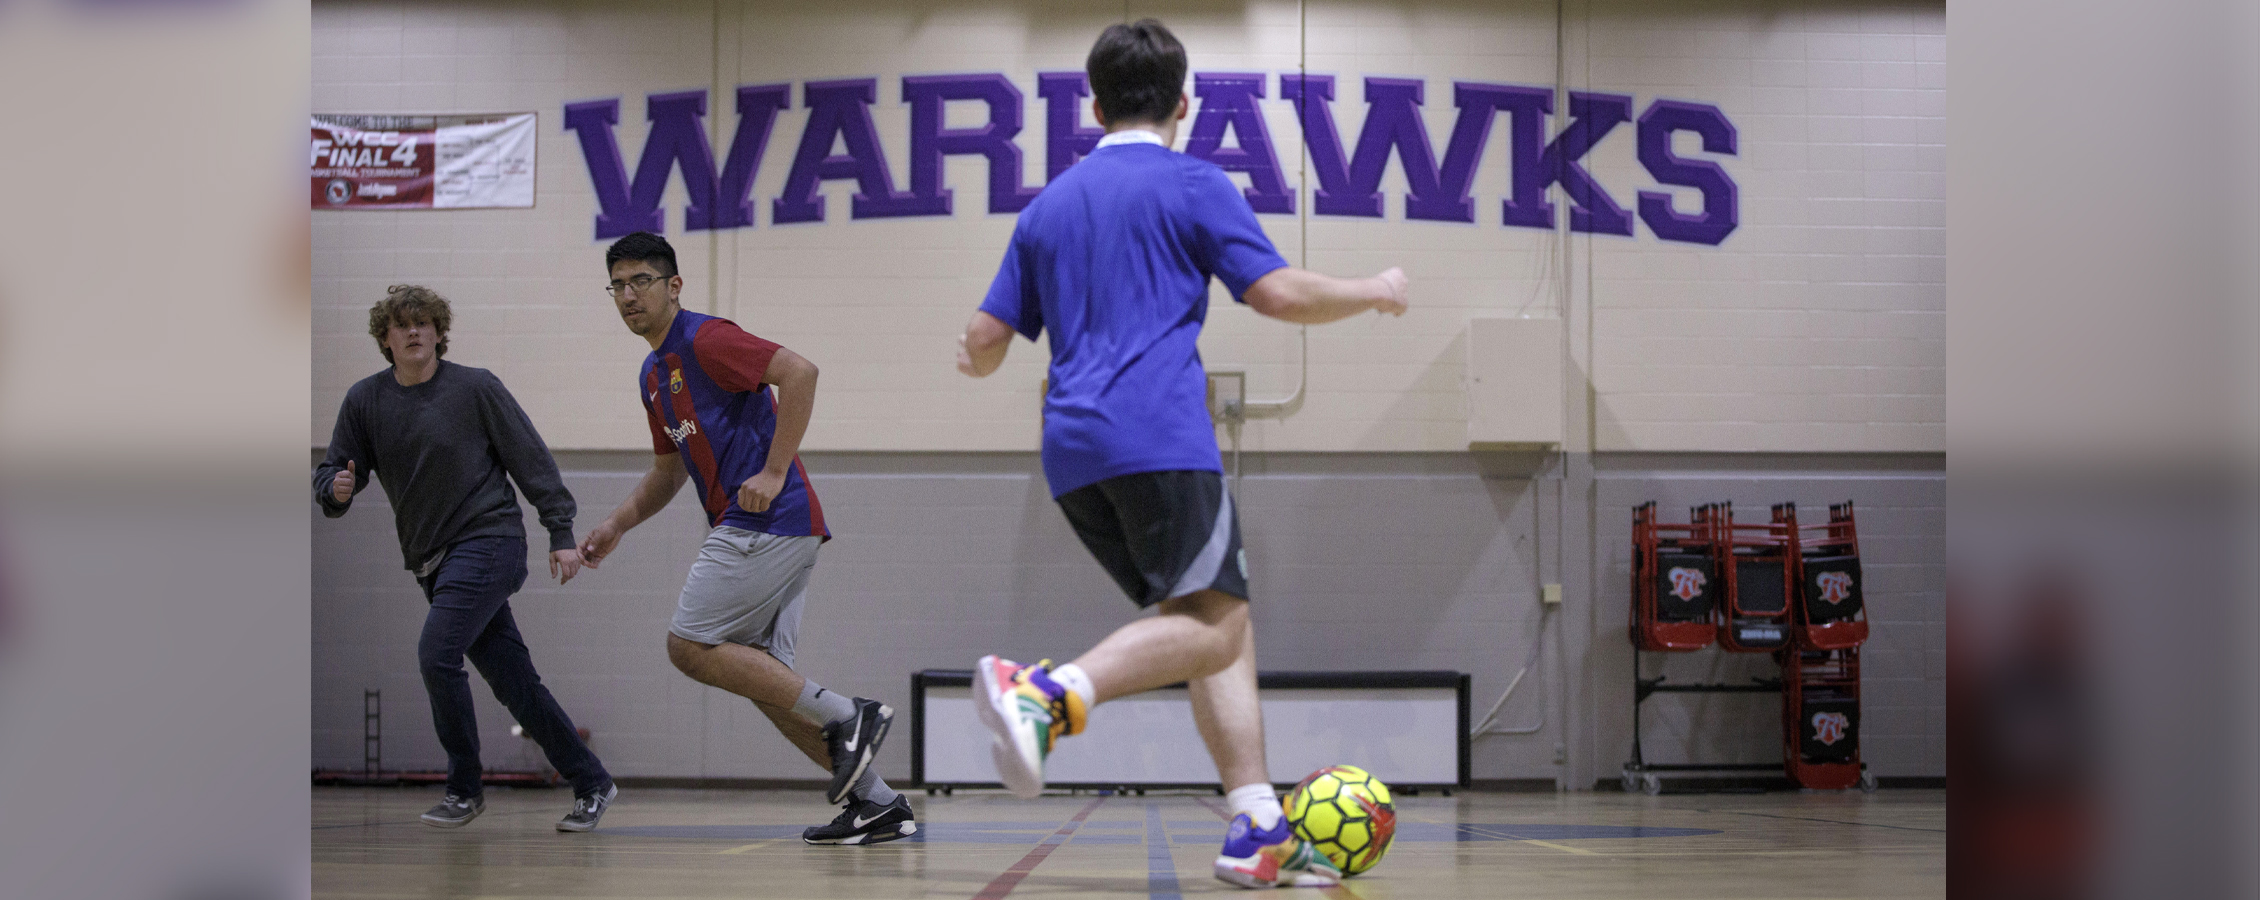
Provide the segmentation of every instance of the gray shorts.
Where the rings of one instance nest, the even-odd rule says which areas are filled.
[[[707,537],[684,585],[669,632],[677,636],[704,645],[734,643],[762,649],[787,666],[791,666],[806,588],[822,539],[817,536],[785,536],[759,533],[728,526],[716,526]]]

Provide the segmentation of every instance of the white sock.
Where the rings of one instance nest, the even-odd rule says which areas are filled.
[[[1258,829],[1269,830],[1277,825],[1283,817],[1282,806],[1271,785],[1264,783],[1255,783],[1233,789],[1227,795],[1228,804],[1234,812],[1247,814]]]
[[[1082,698],[1086,710],[1092,707],[1095,696],[1095,690],[1088,674],[1077,665],[1070,663],[1053,669],[1050,674],[1053,680]]]

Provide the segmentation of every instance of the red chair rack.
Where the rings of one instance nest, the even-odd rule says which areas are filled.
[[[1828,523],[1801,527],[1794,503],[1775,504],[1766,523],[1735,523],[1731,502],[1693,507],[1688,525],[1659,523],[1653,500],[1634,509],[1631,638],[1640,651],[1693,651],[1715,642],[1727,652],[1771,652],[1782,670],[1781,680],[1756,679],[1750,684],[1681,684],[1644,676],[1640,654],[1634,653],[1633,749],[1623,772],[1624,789],[1661,793],[1665,773],[1771,770],[1774,764],[1659,764],[1647,762],[1642,748],[1640,706],[1654,693],[1782,692],[1783,771],[1797,786],[1817,789],[1876,788],[1859,755],[1860,685],[1858,647],[1868,635],[1860,584],[1860,558],[1852,502],[1831,506]]]
[[[1716,632],[1715,599],[1718,594],[1717,556],[1709,525],[1700,519],[1689,524],[1658,523],[1654,500],[1634,508],[1633,540],[1631,637],[1635,646],[1642,651],[1693,651],[1710,645]]]

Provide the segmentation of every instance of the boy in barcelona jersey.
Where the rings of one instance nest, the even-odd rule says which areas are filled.
[[[608,294],[627,328],[652,347],[637,377],[637,393],[650,427],[654,457],[651,467],[624,503],[585,536],[579,549],[593,569],[613,552],[624,534],[663,509],[687,481],[691,484],[711,528],[682,590],[666,642],[669,658],[686,676],[751,700],[798,749],[832,774],[826,800],[845,808],[830,824],[808,828],[802,836],[810,844],[873,844],[910,836],[918,829],[907,799],[889,787],[871,766],[894,712],[877,701],[850,697],[826,690],[792,669],[808,580],[822,543],[830,538],[819,500],[797,455],[813,406],[819,369],[806,358],[724,320],[680,308],[683,284],[672,247],[660,236],[640,231],[622,238],[607,249]]]

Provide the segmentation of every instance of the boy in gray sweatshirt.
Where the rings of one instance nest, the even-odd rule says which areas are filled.
[[[538,676],[507,602],[528,577],[525,528],[511,480],[531,499],[548,534],[551,575],[567,583],[582,565],[571,526],[576,507],[544,442],[505,386],[489,371],[443,361],[452,314],[445,299],[421,285],[395,285],[371,310],[368,330],[391,366],[352,385],[341,406],[326,457],[313,476],[314,497],[327,517],[341,517],[372,474],[382,481],[393,510],[405,568],[415,573],[430,606],[418,646],[419,667],[431,701],[435,730],[450,759],[446,795],[422,820],[437,827],[460,827],[484,811],[479,741],[464,660],[467,654],[502,702],[576,792],[575,806],[556,828],[576,832],[592,831],[618,790]]]

